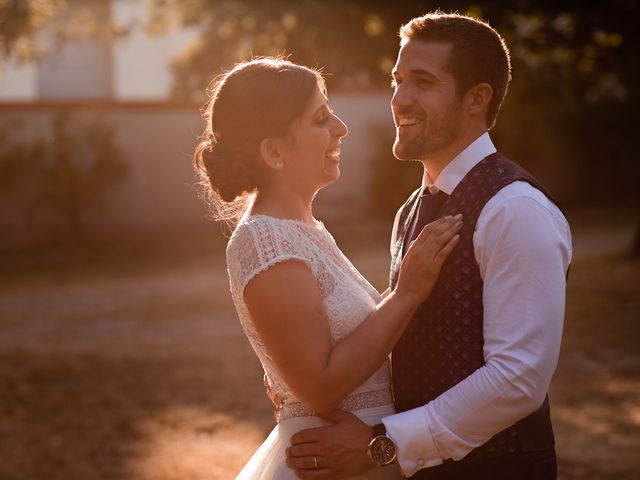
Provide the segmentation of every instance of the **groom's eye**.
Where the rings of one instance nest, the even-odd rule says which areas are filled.
[[[430,75],[418,75],[414,77],[414,81],[416,85],[421,86],[430,86],[436,83],[436,78],[435,78]]]
[[[434,82],[429,79],[426,79],[422,78],[424,79],[417,79],[415,83],[420,89],[425,89],[429,88],[434,85],[433,84]]]

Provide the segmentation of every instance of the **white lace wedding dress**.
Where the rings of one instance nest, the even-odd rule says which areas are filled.
[[[318,282],[329,319],[332,340],[334,344],[351,333],[376,307],[381,298],[379,294],[356,269],[338,248],[333,238],[320,221],[313,224],[261,215],[252,215],[241,220],[229,240],[226,254],[232,296],[243,328],[264,369],[268,384],[284,403],[278,412],[279,420],[277,425],[238,475],[237,479],[264,480],[292,480],[298,478],[285,464],[285,452],[292,434],[303,429],[327,424],[294,396],[282,378],[253,326],[251,318],[243,299],[244,288],[254,276],[280,262],[291,260],[301,261],[308,267]],[[365,422],[372,425],[379,422],[381,417],[394,413],[390,382],[390,365],[387,360],[373,375],[342,401],[339,408],[352,412]],[[374,468],[358,479],[400,479],[396,465],[383,468]]]

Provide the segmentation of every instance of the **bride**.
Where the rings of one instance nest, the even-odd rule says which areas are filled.
[[[287,468],[285,453],[291,435],[299,430],[328,423],[320,417],[338,409],[351,412],[372,426],[393,412],[389,354],[416,309],[430,293],[441,266],[457,242],[461,221],[459,216],[439,220],[427,226],[406,253],[396,289],[381,296],[344,256],[323,224],[312,217],[312,201],[319,190],[340,178],[340,141],[347,133],[347,128],[328,106],[324,81],[318,71],[277,58],[259,58],[236,66],[216,81],[205,114],[206,128],[194,155],[194,164],[206,187],[208,199],[217,218],[236,224],[226,251],[231,293],[241,324],[264,369],[266,384],[277,400],[277,425],[236,478],[245,479],[295,479],[294,471]],[[372,468],[362,479],[401,478],[396,466]],[[308,468],[323,469],[322,457],[315,456]]]

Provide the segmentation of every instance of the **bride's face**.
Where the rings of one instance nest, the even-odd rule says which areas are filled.
[[[283,175],[298,188],[315,191],[337,180],[340,175],[340,148],[341,138],[347,135],[348,131],[346,126],[331,110],[328,104],[327,98],[320,88],[316,89],[308,102],[302,115],[292,126],[288,136],[282,146],[282,153],[284,164]]]

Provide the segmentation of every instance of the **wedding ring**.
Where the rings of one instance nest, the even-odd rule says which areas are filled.
[[[314,460],[314,468],[317,469],[319,468],[318,461],[317,462],[317,457],[315,456],[313,456]]]

